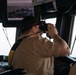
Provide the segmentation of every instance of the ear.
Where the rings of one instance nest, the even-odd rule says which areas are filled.
[[[37,32],[37,26],[33,26],[32,28],[32,32],[35,33]]]
[[[34,25],[32,28],[32,32],[35,33],[36,31],[36,27]]]

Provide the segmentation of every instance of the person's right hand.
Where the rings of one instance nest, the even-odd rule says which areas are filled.
[[[58,35],[58,32],[56,28],[53,24],[49,23],[48,24],[48,31],[47,32],[53,39],[55,35]]]

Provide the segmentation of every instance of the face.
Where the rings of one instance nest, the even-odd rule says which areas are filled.
[[[39,32],[40,35],[42,35],[42,33],[39,28],[39,25],[35,25],[37,26],[33,26],[33,33],[35,33]]]
[[[39,25],[37,25],[37,33],[38,31],[41,36],[43,33],[40,29]]]
[[[34,33],[39,32],[39,25],[37,25],[35,26],[32,27]]]
[[[40,31],[39,26],[38,24],[36,27],[36,28],[38,32]]]

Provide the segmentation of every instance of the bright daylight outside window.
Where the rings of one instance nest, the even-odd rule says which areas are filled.
[[[71,55],[69,56],[74,57],[76,57],[76,15],[75,17],[74,24],[72,33],[71,46]]]
[[[13,28],[14,27],[9,28],[11,27],[7,28],[4,28],[2,25],[2,23],[0,23],[0,55],[8,56],[10,50],[15,41],[16,32],[16,28],[15,27]]]

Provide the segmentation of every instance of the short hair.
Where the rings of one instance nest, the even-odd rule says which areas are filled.
[[[38,24],[38,22],[34,16],[30,15],[29,16],[25,16],[22,21],[21,24],[20,29],[21,27],[21,31],[22,33],[26,31],[27,31],[33,27],[31,26],[34,26]]]

